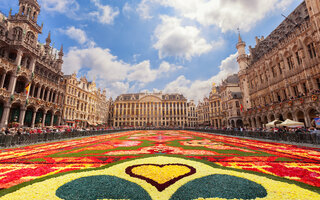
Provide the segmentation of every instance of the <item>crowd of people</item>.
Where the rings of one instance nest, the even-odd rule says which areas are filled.
[[[212,127],[198,127],[200,128],[196,128],[196,129],[220,132],[223,133],[231,133],[229,132],[237,133],[239,133],[235,135],[241,136],[258,137],[260,137],[262,134],[264,139],[268,139],[273,138],[273,140],[285,140],[289,141],[289,135],[291,139],[292,137],[292,142],[304,143],[305,142],[307,143],[320,144],[320,128],[313,127],[309,128],[299,127],[284,127],[262,128],[244,128],[240,127],[240,128],[225,127],[221,129],[219,129]]]
[[[301,127],[292,128],[288,127],[261,128],[233,128],[227,127],[219,129],[212,127],[198,127],[194,128],[174,127],[167,128],[165,127],[120,127],[122,128],[104,127],[78,128],[66,126],[59,126],[55,127],[31,128],[2,128],[0,132],[0,146],[5,147],[16,146],[16,145],[36,143],[38,142],[66,138],[74,137],[78,137],[95,134],[94,132],[97,131],[103,132],[125,130],[150,130],[157,129],[161,130],[174,129],[182,129],[205,130],[211,132],[221,133],[226,134],[230,134],[230,132],[236,133],[236,135],[245,136],[255,137],[259,136],[264,135],[265,139],[272,138],[271,136],[277,135],[280,136],[273,139],[276,140],[278,138],[283,140],[284,135],[295,135],[297,136],[295,140],[297,142],[309,142],[316,144],[320,144],[320,129],[318,128],[312,127],[308,129]],[[305,139],[304,135],[309,137],[310,141]]]
[[[59,126],[58,127],[54,127],[32,128],[2,128],[0,132],[0,146],[5,147],[16,146],[16,145],[36,143],[39,142],[65,138],[85,136],[88,132],[92,133],[96,131],[105,131],[111,129],[108,127],[98,127],[82,128],[78,128],[66,126]]]

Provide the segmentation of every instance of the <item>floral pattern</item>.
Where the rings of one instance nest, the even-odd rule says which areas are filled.
[[[233,186],[238,189],[247,184],[258,188],[256,194],[258,199],[319,199],[320,187],[320,149],[301,147],[291,145],[258,141],[190,131],[132,131],[106,135],[30,146],[12,149],[4,149],[0,151],[0,199],[19,199],[23,194],[26,199],[61,199],[55,195],[57,190],[64,192],[64,184],[70,184],[74,181],[84,181],[80,177],[90,177],[94,180],[101,181],[115,180],[120,183],[132,185],[137,191],[146,191],[145,195],[153,199],[179,199],[183,196],[193,199],[203,199],[254,198],[244,194],[238,197],[239,191],[230,190],[222,185],[231,183],[240,184]],[[132,194],[128,192],[115,198],[108,196],[97,197],[97,199],[128,199]],[[197,187],[199,183],[206,182],[219,183],[215,190],[207,188],[209,184]],[[51,193],[43,193],[43,188],[50,189]],[[280,188],[285,188],[291,191],[287,193]],[[179,191],[191,191],[191,188],[197,188],[188,193]],[[210,190],[217,193],[203,193]],[[75,198],[79,194],[75,192]],[[93,188],[99,190],[104,188]]]

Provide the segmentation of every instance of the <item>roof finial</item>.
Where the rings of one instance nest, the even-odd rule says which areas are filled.
[[[63,44],[62,44],[59,52],[59,56],[62,57],[64,55],[63,50]]]
[[[46,39],[46,43],[49,44],[51,43],[51,32],[49,30],[48,37]]]
[[[243,42],[241,36],[240,32],[240,28],[239,27],[237,28],[238,32],[238,43],[242,43]]]

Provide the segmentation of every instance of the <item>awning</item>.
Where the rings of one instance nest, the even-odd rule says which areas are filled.
[[[283,122],[284,123],[279,124],[279,126],[284,127],[284,126],[289,127],[304,127],[304,123],[295,121],[288,119]]]
[[[275,120],[271,122],[270,121],[267,125],[266,123],[266,127],[276,127],[277,125],[282,123],[283,122],[279,120]]]

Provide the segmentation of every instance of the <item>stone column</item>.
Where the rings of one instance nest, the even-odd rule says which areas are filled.
[[[8,86],[8,91],[12,94],[14,94],[16,84],[17,76],[15,73],[11,75],[10,79],[9,88]]]
[[[310,121],[309,116],[304,113],[304,118],[306,125],[306,127],[311,127],[311,119]]]
[[[153,126],[155,126],[156,119],[155,110],[155,104],[157,103],[153,102],[152,103],[152,115],[153,121],[152,119],[153,123]]]
[[[48,102],[49,102],[51,94],[51,90],[48,90],[48,91],[45,101]]]
[[[31,128],[34,128],[35,126],[36,114],[38,113],[35,111],[33,112],[32,121]]]
[[[23,105],[20,109],[19,123],[20,127],[23,127],[24,126],[24,122],[26,111],[26,107],[24,106]]]
[[[54,114],[52,113],[51,121],[50,122],[50,126],[53,126],[54,118]]]
[[[39,99],[40,99],[40,94],[41,96],[40,92],[41,94],[42,87],[39,86],[38,89],[36,98]]]
[[[36,85],[31,83],[31,86],[32,90],[30,91],[30,95],[28,96],[34,97],[35,89],[36,86],[34,86]],[[33,86],[33,87],[32,88],[32,86]]]
[[[159,126],[163,126],[163,104],[161,101],[159,106],[160,108],[160,112],[159,110],[160,114],[159,112],[160,121],[161,125]]]
[[[10,115],[10,110],[11,106],[9,102],[6,102],[4,106],[4,108],[1,121],[1,127],[7,127],[8,123],[9,113]]]
[[[293,87],[289,86],[289,90],[291,95],[290,97],[295,97],[295,93]]]
[[[135,102],[134,105],[134,125],[137,126],[137,123],[138,119],[137,121],[138,116],[137,109],[137,102]]]
[[[58,115],[58,122],[57,123],[59,127],[61,124],[61,120],[62,116],[61,114],[59,117]]]
[[[47,111],[44,111],[42,121],[42,127],[44,127],[45,126],[45,122],[46,116]]]
[[[13,73],[10,80],[9,89],[8,89],[11,94],[14,94],[16,84],[17,78],[17,77],[16,73]],[[15,64],[17,67],[17,69],[20,64],[21,66],[21,61],[23,53],[21,50],[18,50]]]
[[[5,72],[1,78],[0,87],[1,88],[5,87],[4,86],[5,78],[6,78],[6,74]]]
[[[30,68],[31,72],[33,73],[35,69],[36,59],[34,58],[31,59]]]
[[[57,92],[54,99],[54,103],[58,103],[58,93]],[[88,109],[89,109],[89,106],[88,106]],[[89,113],[90,113],[90,110]],[[72,105],[70,104],[70,105]],[[88,105],[90,105],[88,104]]]

